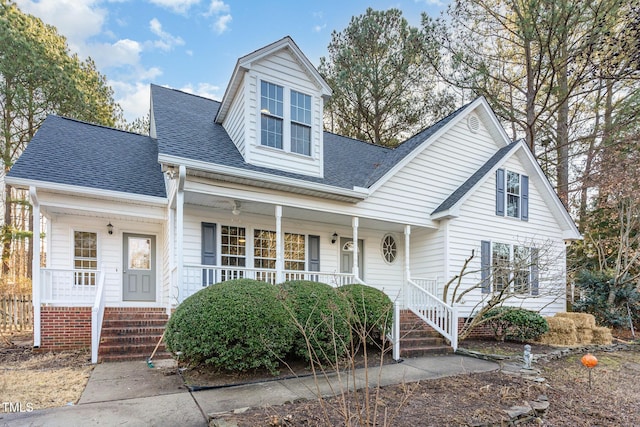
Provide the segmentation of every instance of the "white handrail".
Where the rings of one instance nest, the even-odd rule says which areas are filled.
[[[414,281],[410,279],[407,286],[408,292],[408,308],[439,333],[449,340],[451,346],[456,352],[458,344],[458,321],[457,310],[453,307],[448,305]]]
[[[186,298],[201,289],[207,286],[233,279],[248,278],[263,281],[272,284],[277,284],[276,269],[263,269],[233,266],[221,266],[194,264],[190,264],[183,267],[183,275],[182,288],[178,293],[178,302],[182,302]],[[358,281],[353,274],[347,273],[292,270],[284,270],[283,275],[285,280],[306,280],[326,283],[334,287],[345,285]]]
[[[104,290],[105,275],[102,271],[98,277],[97,288],[95,300],[92,308],[91,319],[91,362],[95,364],[98,362],[98,352],[100,341],[102,325],[105,307],[105,300],[103,296]]]

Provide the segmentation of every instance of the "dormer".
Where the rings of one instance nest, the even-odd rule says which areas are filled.
[[[323,107],[325,99],[331,96],[331,89],[289,36],[238,59],[215,120],[223,126],[246,161],[250,164],[323,178]]]

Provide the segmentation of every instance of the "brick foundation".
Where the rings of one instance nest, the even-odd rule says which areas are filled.
[[[474,327],[466,339],[478,339],[493,338],[494,334],[492,330],[487,323]],[[458,332],[460,332],[467,318],[458,318]]]
[[[51,351],[70,350],[91,347],[91,307],[51,307],[43,306],[41,309],[41,345],[40,350],[45,351]]]

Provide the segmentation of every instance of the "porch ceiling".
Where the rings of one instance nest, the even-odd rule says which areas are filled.
[[[275,204],[239,199],[232,199],[227,197],[223,197],[198,193],[185,192],[185,204],[207,207],[208,209],[219,210],[220,214],[228,215],[233,210],[234,204],[238,207],[240,217],[244,214],[249,214],[262,215],[274,217],[275,213]],[[352,215],[328,212],[310,209],[305,209],[283,205],[283,220],[289,219],[304,222],[324,223],[330,226],[345,227],[351,227],[352,221]],[[404,229],[404,224],[395,223],[362,217],[359,217],[359,227],[364,228],[391,232],[402,233]]]

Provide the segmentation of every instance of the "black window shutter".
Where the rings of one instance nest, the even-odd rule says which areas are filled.
[[[320,271],[320,236],[315,236],[309,235],[308,238],[309,245],[308,252],[308,265],[309,271]]]
[[[501,216],[505,216],[505,173],[504,169],[497,169],[496,172],[496,215]]]
[[[528,213],[529,209],[529,178],[525,175],[521,175],[521,219],[524,221],[528,221],[529,217]]]
[[[491,264],[490,266],[491,245],[489,241],[481,241],[481,287],[482,293],[490,293],[490,273]]]
[[[538,264],[539,258],[539,253],[537,248],[532,248],[531,251],[531,295],[539,295],[539,268]]]

